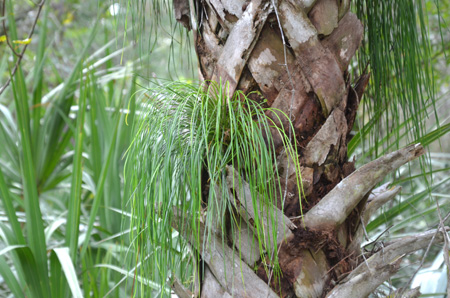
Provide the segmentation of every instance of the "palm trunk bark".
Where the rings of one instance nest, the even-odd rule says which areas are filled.
[[[218,245],[205,251],[197,246],[206,265],[201,288],[201,297],[278,297],[365,297],[398,270],[400,264],[395,260],[405,252],[406,238],[392,244],[389,258],[380,257],[383,252],[376,252],[369,263],[362,263],[360,247],[363,226],[374,211],[397,193],[398,189],[381,188],[370,197],[370,192],[388,173],[424,153],[421,145],[413,145],[376,160],[355,171],[353,162],[347,159],[347,146],[359,103],[369,79],[367,73],[355,79],[348,73],[348,66],[363,38],[363,27],[355,15],[349,11],[350,1],[324,0],[277,1],[253,0],[206,0],[202,1],[174,0],[175,14],[178,21],[193,29],[201,79],[226,82],[230,96],[236,89],[252,95],[253,99],[281,111],[279,115],[267,115],[284,128],[299,151],[301,173],[291,169],[283,151],[281,138],[274,132],[273,137],[279,157],[277,161],[284,195],[278,198],[279,235],[285,235],[278,240],[281,277],[275,278],[267,270],[254,247],[241,245],[239,256],[227,246]],[[439,235],[424,234],[415,239],[416,246],[410,245],[408,252],[426,246],[428,239],[439,239]],[[241,243],[251,242],[251,229],[241,228],[241,235],[231,235],[230,239],[243,239]],[[296,176],[302,174],[304,194],[299,198]],[[235,276],[226,276],[225,272],[235,272],[232,268],[240,268]],[[289,127],[285,114],[293,124],[293,132]],[[228,171],[230,177],[237,175],[231,167]],[[252,218],[248,212],[241,218]]]

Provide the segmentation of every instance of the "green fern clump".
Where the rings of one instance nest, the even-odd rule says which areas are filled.
[[[130,202],[133,215],[131,225],[135,229],[131,240],[141,259],[150,258],[144,267],[142,275],[162,283],[173,278],[180,272],[185,276],[178,276],[183,280],[189,279],[194,273],[184,271],[187,263],[192,264],[193,259],[185,258],[188,243],[195,247],[209,244],[213,234],[222,235],[223,242],[229,241],[226,235],[233,234],[233,227],[240,227],[240,220],[233,204],[234,196],[233,191],[242,189],[242,185],[248,183],[251,194],[252,207],[256,216],[253,226],[256,236],[254,240],[260,252],[265,251],[273,258],[271,262],[276,265],[276,228],[266,232],[263,217],[275,222],[276,199],[282,197],[280,178],[275,162],[275,152],[270,130],[275,129],[283,136],[284,148],[298,167],[295,149],[291,146],[287,136],[265,115],[268,110],[238,91],[232,98],[226,96],[225,88],[215,83],[198,87],[180,82],[176,82],[150,89],[142,103],[143,115],[137,127],[137,135],[128,152],[125,182],[130,184]],[[239,172],[238,179],[227,179],[227,172],[231,168]]]

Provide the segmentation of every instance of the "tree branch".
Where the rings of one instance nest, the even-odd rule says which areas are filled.
[[[304,216],[304,226],[316,229],[324,227],[333,228],[343,223],[348,216],[366,194],[389,173],[398,168],[402,165],[424,154],[424,148],[419,144],[414,144],[379,158],[363,166],[344,179],[335,187],[317,204]]]
[[[367,297],[371,293],[381,284],[385,281],[389,279],[390,276],[398,271],[401,260],[401,258],[392,264],[388,264],[377,270],[375,275],[370,272],[364,272],[360,274],[356,275],[346,283],[338,286],[333,289],[325,298],[357,297]]]
[[[375,190],[369,197],[365,208],[363,211],[363,224],[366,226],[371,216],[383,205],[395,197],[402,189],[399,185],[388,190],[388,185],[391,183],[386,183]]]
[[[327,295],[327,298],[336,297],[364,297],[372,292],[382,283],[387,280],[390,276],[398,271],[401,258],[405,255],[430,246],[435,242],[441,242],[445,239],[438,230],[429,231],[412,236],[408,236],[386,244],[386,246],[373,255],[354,270],[338,285]]]

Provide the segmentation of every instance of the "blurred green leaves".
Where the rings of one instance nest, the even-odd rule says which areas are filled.
[[[95,266],[104,263],[111,266],[123,264],[123,256],[126,246],[117,235],[121,235],[122,209],[123,155],[131,139],[131,126],[125,124],[126,114],[132,120],[135,112],[133,108],[123,111],[128,107],[134,107],[133,93],[136,87],[135,72],[140,65],[135,60],[122,65],[116,65],[118,55],[129,52],[131,48],[119,49],[114,48],[119,38],[114,30],[106,26],[100,31],[100,20],[90,20],[89,31],[78,37],[78,44],[84,44],[81,51],[66,56],[63,48],[53,47],[56,38],[65,28],[55,27],[54,9],[62,6],[46,5],[33,39],[39,42],[31,45],[12,79],[11,84],[0,97],[0,196],[2,209],[7,219],[5,223],[0,223],[0,275],[14,297],[102,297],[109,292],[111,283],[119,283],[123,275]],[[9,39],[15,40],[19,37],[15,12],[24,8],[13,6],[14,1],[7,1],[8,14],[7,27]],[[12,65],[6,58],[18,59],[6,48],[1,48],[3,54],[0,65],[1,74],[7,76]],[[123,284],[109,295],[122,298],[127,284]],[[91,55],[93,45],[100,38],[108,42]],[[67,66],[70,71],[61,71],[63,65],[56,61],[60,59],[75,59]],[[111,252],[109,244],[122,248]]]

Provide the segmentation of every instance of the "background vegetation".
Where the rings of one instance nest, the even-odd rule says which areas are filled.
[[[116,3],[97,1],[47,1],[43,6],[31,39],[27,39],[40,9],[38,5],[30,1],[1,1],[6,4],[4,13],[0,17],[0,36],[8,36],[9,44],[0,37],[0,91],[14,72],[14,78],[0,96],[0,297],[126,297],[136,293],[169,294],[170,289],[160,287],[161,280],[151,280],[139,270],[146,257],[138,255],[132,247],[135,235],[130,228],[129,189],[124,189],[125,155],[137,131],[133,126],[149,102],[148,85],[177,79],[190,83],[196,79],[196,64],[191,46],[185,32],[175,26],[169,2],[149,2],[162,14],[152,15],[149,8],[131,9],[124,0]],[[428,65],[434,77],[434,86],[423,86],[437,101],[427,100],[430,109],[412,118],[397,114],[381,113],[380,100],[389,100],[390,92],[379,96],[374,88],[366,95],[350,153],[361,164],[410,141],[408,131],[418,122],[424,123],[420,141],[428,146],[428,157],[395,173],[395,183],[403,185],[403,192],[366,227],[372,241],[379,238],[385,241],[436,226],[439,221],[438,210],[443,217],[450,211],[448,189],[450,164],[449,139],[444,136],[449,131],[450,33],[450,4],[443,0],[437,8],[435,1],[424,1],[424,9],[433,60]],[[423,251],[409,256],[404,267],[388,287],[407,281],[419,265],[428,266],[440,251],[435,249],[425,255]],[[143,16],[147,18],[140,31],[132,26],[133,20]],[[187,252],[179,250],[180,259],[173,262],[183,262]],[[390,73],[394,81],[402,65]],[[361,60],[353,65],[355,70],[365,66]],[[25,46],[23,58],[17,63]]]

